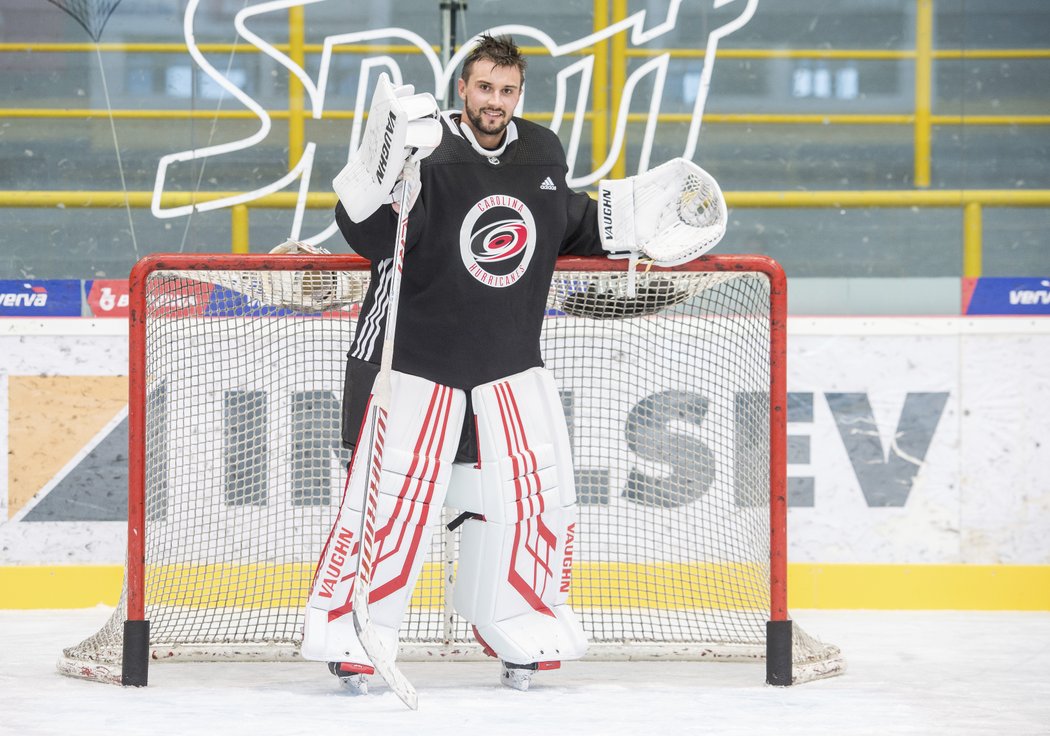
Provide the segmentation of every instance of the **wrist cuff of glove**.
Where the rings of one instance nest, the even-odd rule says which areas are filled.
[[[629,179],[603,180],[599,183],[598,201],[599,228],[602,247],[611,258],[628,257],[638,251],[635,241],[633,184]]]

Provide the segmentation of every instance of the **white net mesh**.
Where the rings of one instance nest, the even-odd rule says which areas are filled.
[[[770,606],[769,539],[769,282],[762,273],[657,272],[638,275],[637,294],[645,309],[624,306],[616,275],[576,271],[555,274],[542,341],[544,359],[559,384],[573,447],[579,508],[572,601],[590,638],[593,656],[761,658]],[[229,286],[230,278],[252,281],[258,274],[156,272],[148,279],[146,443],[145,601],[155,659],[294,658],[302,635],[300,607],[341,495],[349,453],[340,447],[340,408],[345,356],[353,336],[357,304],[323,315],[285,293],[270,307]],[[445,575],[455,557],[457,533],[436,534],[432,556],[422,574],[402,632],[403,657],[424,650],[476,652],[468,624],[453,612]],[[109,625],[65,654],[62,670],[74,675],[120,668],[124,596]],[[839,669],[838,651],[795,629],[795,668],[810,663],[818,674]],[[363,294],[368,272],[321,274]],[[286,278],[280,283],[299,289],[304,279]]]

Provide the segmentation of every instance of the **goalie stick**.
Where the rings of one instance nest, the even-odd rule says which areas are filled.
[[[373,665],[395,694],[412,710],[418,709],[417,694],[413,686],[395,664],[396,652],[388,652],[371,622],[368,610],[368,601],[372,585],[373,566],[372,553],[379,496],[385,431],[391,400],[391,373],[399,296],[406,243],[409,203],[413,186],[406,178],[399,205],[397,232],[389,297],[390,303],[379,373],[373,385],[365,421],[368,429],[368,481],[363,514],[358,568],[352,598],[353,618],[360,642]]]

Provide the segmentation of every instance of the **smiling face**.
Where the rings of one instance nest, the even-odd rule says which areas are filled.
[[[473,65],[467,78],[458,80],[458,93],[464,104],[464,122],[471,130],[480,145],[486,148],[497,148],[521,96],[523,84],[521,71],[515,66],[499,66],[488,60],[480,60]]]

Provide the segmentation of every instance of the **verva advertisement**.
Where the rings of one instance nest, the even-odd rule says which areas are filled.
[[[81,317],[81,282],[77,280],[0,280],[0,316],[13,317]]]
[[[1041,315],[1050,316],[1050,277],[982,277],[974,279],[963,279],[963,313],[967,315],[1007,315],[1030,316]]]

